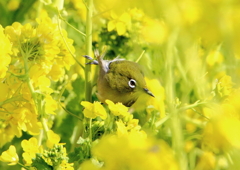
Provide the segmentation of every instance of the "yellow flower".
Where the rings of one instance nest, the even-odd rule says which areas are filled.
[[[43,69],[41,64],[35,64],[32,66],[31,67],[29,71],[29,76],[33,82],[37,82],[38,78],[45,75],[49,72],[49,69]]]
[[[108,0],[105,0],[101,1],[94,1],[95,7],[101,15],[103,18],[107,19],[111,18],[112,12],[114,12],[118,14],[120,14],[124,12],[129,6],[129,4],[128,6],[129,1],[116,1]]]
[[[15,136],[12,128],[4,127],[6,128],[1,128],[0,131],[0,147],[1,147],[8,142],[10,142],[14,137]],[[4,124],[1,125],[4,126]]]
[[[28,64],[29,68],[30,68],[37,63],[39,63],[40,69],[36,70],[35,74],[40,74],[37,72],[44,72],[49,72],[50,68],[54,61],[54,58],[59,51],[60,50],[55,50],[56,48],[52,48],[51,45],[53,45],[57,46],[57,44],[53,41],[48,41],[45,39],[43,39],[44,33],[39,31],[38,29],[38,31],[34,28],[28,23],[23,26],[19,23],[14,22],[11,26],[7,26],[5,30],[6,34],[8,35],[10,40],[13,44],[13,52],[14,52],[12,57],[20,64],[15,66],[16,67],[20,70],[24,68],[24,57],[28,62]],[[51,32],[51,31],[47,33],[53,36]],[[19,72],[18,74],[24,74],[20,72]],[[47,26],[44,27],[48,28]],[[47,57],[50,56],[52,57]],[[47,65],[48,67],[45,66]]]
[[[239,103],[240,99],[240,88],[231,90],[232,92],[228,98],[223,104],[225,104],[227,107],[226,112],[228,112],[230,116],[234,117],[240,120],[240,107]]]
[[[28,101],[32,101],[32,94],[27,83],[23,83],[21,86],[21,89],[20,94],[21,94],[23,99]]]
[[[135,169],[140,170],[144,170],[148,169],[155,170],[163,169],[170,170],[178,170],[178,166],[175,159],[173,154],[169,147],[165,142],[161,141],[157,141],[149,139],[145,136],[135,132],[132,132],[127,135],[118,136],[114,135],[107,135],[101,138],[98,144],[95,145],[92,150],[93,156],[104,162],[104,166],[102,167],[95,166],[88,161],[83,163],[83,170],[91,168],[91,169],[108,170]]]
[[[71,66],[75,63],[74,57],[70,54],[73,53],[73,54],[75,53],[75,49],[73,45],[73,40],[68,38],[66,30],[61,30],[62,32],[63,37],[61,36],[58,37],[59,43],[58,41],[58,46],[60,50],[60,51],[55,59],[55,62],[56,60],[58,66],[62,66],[69,70]],[[59,31],[58,34],[60,35]],[[71,53],[69,52],[70,50],[71,52]]]
[[[36,153],[28,152],[24,152],[22,155],[22,156],[24,160],[25,165],[31,165],[33,163],[32,160],[33,159],[36,157]]]
[[[10,127],[13,129],[14,133],[17,137],[21,137],[22,135],[22,130],[25,131],[29,131],[27,132],[33,135],[37,135],[39,132],[41,127],[37,119],[37,115],[32,113],[27,107],[20,107],[16,109],[15,109],[9,118],[8,117],[7,123],[9,123]]]
[[[8,69],[8,65],[9,65],[11,60],[10,55],[12,53],[11,50],[12,46],[8,38],[4,35],[2,26],[0,24],[0,62],[1,60],[0,65],[0,78],[1,78],[5,77],[6,73],[6,72]]]
[[[198,162],[197,161],[196,169],[194,170],[210,170],[215,169],[216,163],[216,159],[215,155],[211,152],[206,152],[202,153],[202,154]]]
[[[204,130],[203,137],[203,144],[208,148],[212,149],[214,152],[227,151],[232,148],[240,148],[240,136],[236,134],[238,134],[240,130],[240,121],[237,119],[228,115],[225,115],[224,113],[218,114],[220,115],[215,116],[209,121]]]
[[[132,133],[135,133],[141,136],[141,135],[145,136],[145,132],[141,130],[141,126],[139,125],[138,124],[139,120],[137,119],[133,119],[133,117],[134,116],[130,115],[123,118],[125,119],[121,120],[121,119],[117,121],[116,120],[117,130],[117,135],[119,136],[124,135],[128,135]]]
[[[31,165],[32,163],[32,159],[36,157],[36,153],[42,153],[41,148],[38,144],[38,140],[34,137],[30,138],[29,140],[25,140],[25,138],[21,143],[21,145],[23,149],[24,153],[22,155],[26,163],[26,165]]]
[[[232,90],[233,82],[232,83],[232,78],[230,76],[226,75],[224,75],[224,76],[220,78],[218,83],[216,87],[216,91],[219,96],[221,97],[225,97],[231,94]]]
[[[69,163],[65,160],[63,160],[59,167],[62,169],[60,170],[74,170],[73,165],[73,163]]]
[[[119,36],[120,35],[124,35],[129,27],[130,27],[131,19],[131,18],[130,14],[125,12],[126,13],[124,13],[120,16],[118,17],[113,11],[111,14],[112,18],[113,19],[109,21],[107,27],[109,32],[115,29],[116,29],[116,30]]]
[[[53,99],[51,95],[46,95],[45,98],[45,111],[46,113],[55,115],[57,113],[54,112],[58,107],[56,100]]]
[[[20,70],[24,68],[23,59],[27,59],[30,72],[30,76],[33,81],[38,79],[38,77],[45,75],[51,77],[56,81],[60,79],[64,74],[64,67],[69,70],[71,66],[75,62],[68,49],[73,53],[75,52],[73,45],[73,40],[67,38],[67,33],[63,29],[61,34],[57,25],[58,24],[53,23],[51,19],[47,16],[41,16],[40,18],[36,19],[37,23],[35,27],[28,23],[24,25],[16,22],[11,25],[13,26],[7,26],[5,30],[6,35],[8,36],[13,45],[13,56],[16,61],[20,65],[17,65],[18,69]],[[55,68],[57,64],[59,68]],[[21,71],[19,74],[23,74]],[[37,65],[37,67],[34,66]]]
[[[147,103],[147,105],[151,105],[155,107],[154,108],[160,112],[161,119],[163,117],[165,117],[165,107],[164,103],[165,97],[165,91],[163,87],[160,83],[159,80],[155,79],[150,79],[146,78],[147,86],[149,89],[155,96],[154,98],[150,97]]]
[[[89,159],[85,161],[81,164],[81,169],[84,170],[101,170],[100,166],[101,167],[100,165],[99,167],[93,163],[93,161],[96,161],[93,159]]]
[[[103,161],[104,161],[104,164],[107,169],[121,169],[121,167],[128,167],[128,170],[129,169],[133,169],[127,166],[129,166],[130,162],[134,160],[137,156],[135,154],[139,151],[138,155],[141,153],[141,148],[143,151],[147,144],[145,138],[144,140],[141,136],[130,134],[132,135],[116,136],[112,135],[104,136],[95,147],[93,147],[92,151],[94,156]]]
[[[201,10],[202,10],[200,6],[200,2],[199,4],[198,1],[187,0],[181,1],[180,1],[179,5],[181,10],[181,14],[182,14],[184,20],[182,20],[188,24],[192,24],[198,21],[201,17]]]
[[[65,72],[64,68],[56,64],[55,63],[52,67],[51,71],[48,73],[48,76],[52,78],[51,79],[54,81],[58,81],[62,76],[63,78],[63,76]]]
[[[11,145],[8,150],[3,152],[0,157],[0,160],[4,162],[9,162],[8,166],[9,165],[16,165],[18,163],[19,159],[17,152],[16,154],[16,150],[15,146]]]
[[[165,116],[165,102],[164,104],[165,96],[165,91],[163,87],[160,83],[159,80],[155,79],[151,79],[145,78],[147,85],[148,89],[153,93],[155,97],[151,97],[149,96],[147,97],[143,95],[140,96],[137,102],[133,105],[134,109],[139,110],[146,109],[146,106],[149,106],[147,107],[147,111],[149,114],[152,110],[156,110],[160,112],[160,118],[166,117]]]
[[[88,101],[83,101],[82,100],[81,105],[85,107],[83,113],[85,117],[90,118],[96,118],[98,116],[102,118],[102,119],[106,119],[107,115],[107,114],[104,108],[101,104],[100,102],[96,102],[96,100],[94,103],[86,102]]]
[[[41,129],[41,124],[38,120],[40,116],[38,112],[40,110],[48,114],[55,114],[55,110],[57,109],[57,102],[49,95],[54,91],[51,88],[51,80],[57,81],[64,76],[65,69],[69,69],[74,62],[74,60],[68,49],[70,49],[74,54],[73,40],[67,38],[67,33],[63,29],[61,34],[57,25],[46,15],[40,17],[33,25],[29,23],[22,25],[20,23],[16,22],[4,29],[0,25],[0,61],[0,79],[3,79],[0,83],[1,94],[0,101],[1,106],[0,110],[2,113],[0,123],[2,128],[0,132],[6,134],[1,137],[1,145],[10,140],[15,136],[20,137],[22,136],[22,130],[32,135],[37,135]],[[28,82],[26,81],[28,75],[35,94],[34,96]],[[36,109],[34,100],[38,100],[39,106],[43,108]],[[42,100],[42,104],[40,104],[40,100]],[[27,153],[24,154],[27,158]]]
[[[140,21],[142,20],[145,14],[144,13],[141,9],[135,8],[134,8],[130,10],[130,14],[133,20]]]
[[[72,1],[72,2],[77,11],[77,12],[83,22],[84,21],[86,20],[86,11],[87,9],[84,2],[83,1],[73,0]]]
[[[138,119],[132,119],[128,121],[127,124],[127,128],[130,132],[132,130],[139,131],[141,128],[142,127],[138,125],[139,121]]]
[[[60,136],[56,134],[51,130],[50,129],[47,133],[48,140],[47,141],[47,147],[50,148],[54,148],[52,147],[60,142]]]
[[[116,103],[116,104],[109,100],[104,101],[107,103],[110,110],[112,114],[116,116],[121,116],[119,115],[124,116],[125,116],[129,114],[128,112],[128,108],[121,103]]]
[[[118,121],[116,121],[117,129],[117,135],[119,136],[128,134],[128,131],[124,123],[120,120]]]
[[[168,31],[167,27],[163,21],[156,20],[149,18],[145,18],[143,25],[143,27],[141,29],[141,34],[145,41],[150,43],[157,44],[162,44],[166,39],[168,32]]]
[[[186,153],[188,153],[194,149],[195,145],[195,143],[191,140],[187,141],[185,143],[184,149]]]
[[[28,140],[24,139],[21,143],[22,149],[23,147],[24,152],[29,152],[38,153],[39,151],[38,140],[34,137],[33,137]]]
[[[36,79],[35,78],[34,85],[36,88],[40,88],[38,89],[43,93],[50,94],[54,91],[50,88],[51,82],[49,78],[48,78],[44,75],[45,76],[41,76]]]
[[[207,64],[210,66],[214,66],[216,64],[222,63],[224,59],[223,54],[222,56],[221,52],[217,51],[211,51],[208,55],[206,59]]]

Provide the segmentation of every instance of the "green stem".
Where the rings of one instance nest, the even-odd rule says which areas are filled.
[[[160,127],[162,125],[168,120],[169,120],[169,115],[167,115],[155,123],[156,128]]]
[[[86,27],[86,55],[92,56],[92,14],[93,4],[93,0],[87,0],[86,5],[87,10]],[[85,66],[85,100],[91,102],[92,100],[92,85],[90,77],[91,75],[91,66],[90,64]],[[87,60],[86,58],[86,62],[88,62]]]
[[[187,170],[187,157],[184,151],[184,140],[182,126],[181,117],[179,114],[181,113],[176,107],[174,103],[176,97],[175,94],[175,90],[174,73],[173,71],[175,67],[174,64],[174,57],[178,57],[174,51],[173,51],[175,48],[174,44],[177,37],[174,33],[172,38],[171,36],[169,43],[167,51],[166,70],[166,97],[167,105],[169,110],[170,116],[170,120],[172,136],[172,146],[176,154],[176,158],[178,161],[180,168],[180,170]]]
[[[136,63],[138,63],[140,59],[141,59],[145,52],[145,50],[143,50],[141,54],[136,61]]]
[[[59,18],[63,21],[74,30],[81,34],[82,36],[86,37],[86,34],[79,30],[69,23],[66,19],[61,16],[60,11],[58,11]]]
[[[90,144],[92,141],[92,118],[90,118],[89,121],[89,134]]]
[[[35,109],[38,114],[41,115],[41,120],[43,127],[43,128],[46,133],[49,129],[48,128],[46,119],[44,118],[44,114],[42,106],[43,106],[41,102],[42,102],[40,98],[38,101],[38,97],[36,92],[35,91],[30,79],[29,73],[28,58],[29,58],[31,54],[29,53],[25,53],[22,51],[21,51],[23,58],[24,62],[25,76],[25,81],[26,81],[32,95],[32,99],[33,99],[35,105]]]
[[[25,101],[25,99],[23,99],[22,95],[17,95],[19,96],[15,96],[6,100],[2,102],[0,102],[0,107],[5,104],[13,102],[18,101],[20,100]]]
[[[72,26],[65,20],[63,18],[60,13],[60,9],[61,10],[63,9],[64,1],[65,0],[56,0],[55,4],[58,6],[58,11],[57,22],[59,31],[62,38],[65,44],[67,49],[78,65],[82,67],[84,70],[84,67],[77,59],[74,53],[71,51],[69,46],[63,34],[60,21],[62,20],[68,24],[69,26],[74,27]],[[75,29],[76,31],[76,28]]]
[[[93,0],[87,0],[85,5],[86,5],[87,10],[86,27],[86,55],[92,56],[92,14],[93,4]],[[91,72],[91,66],[90,64],[85,66],[85,100],[91,102],[92,102],[92,91]],[[77,126],[75,135],[72,137],[74,137],[73,141],[75,146],[76,142],[74,142],[78,139],[75,137],[79,137],[79,132],[83,133],[81,134],[84,138],[88,138],[85,135],[85,131],[82,132],[82,126],[79,125],[80,126]],[[88,137],[91,143],[92,141],[92,119],[90,119],[89,122],[89,132]],[[85,128],[84,127],[85,130],[88,124],[87,121],[89,120],[86,118],[83,120],[84,124]],[[86,64],[88,62],[87,58],[86,60]],[[89,156],[90,154],[90,149],[89,151]],[[82,123],[80,124],[82,125]]]
[[[39,1],[37,6],[36,9],[36,16],[39,17],[41,13],[43,6],[43,2],[41,1]]]
[[[61,17],[60,19],[60,12],[58,11],[59,12],[57,20],[58,26],[59,31],[62,38],[64,42],[64,44],[65,44],[67,49],[78,65],[82,67],[84,70],[84,67],[77,59],[74,53],[71,51],[69,46],[63,34],[62,29],[60,23],[61,19],[60,21]]]
[[[84,70],[84,67],[77,59],[74,53],[71,51],[69,46],[63,34],[61,26],[61,20],[62,20],[67,23],[67,24],[73,28],[75,27],[72,26],[61,16],[60,11],[63,10],[64,2],[64,0],[55,0],[54,4],[56,5],[58,9],[57,22],[59,31],[62,38],[65,44],[67,49],[78,65],[82,67]],[[83,32],[78,31],[81,33]],[[76,28],[75,29],[76,31]]]
[[[44,130],[41,130],[39,135],[38,136],[38,146],[41,146],[42,144],[42,142],[44,138]]]
[[[26,166],[19,162],[17,164],[24,168],[25,169],[30,170],[31,168]]]
[[[41,120],[43,127],[43,128],[46,133],[49,129],[47,123],[47,119],[42,116]]]
[[[55,3],[55,7],[56,5],[58,10],[62,10],[64,5],[64,0],[54,0],[53,3],[54,5]]]

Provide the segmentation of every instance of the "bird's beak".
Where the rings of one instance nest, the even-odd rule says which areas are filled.
[[[152,92],[147,89],[148,88],[143,88],[144,91],[149,95],[153,97],[155,97],[152,93]]]

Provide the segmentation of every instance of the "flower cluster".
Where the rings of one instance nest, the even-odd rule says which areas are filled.
[[[82,1],[70,0],[52,2],[48,1],[39,1],[8,0],[1,2],[0,19],[0,159],[0,169],[63,169],[118,170],[126,169],[133,170],[140,169],[203,170],[233,170],[240,169],[239,161],[240,155],[240,138],[238,134],[240,130],[240,79],[240,52],[239,48],[240,40],[239,32],[240,26],[240,3],[235,0],[230,1],[210,0],[154,0],[150,1],[128,0],[86,0]],[[96,93],[97,72],[98,66],[86,64],[83,54],[94,58],[93,50],[102,48],[106,52],[105,59],[110,60],[118,56],[127,60],[134,61],[140,64],[144,73],[147,87],[156,96],[141,95],[130,109],[121,103],[117,103],[107,100],[103,104],[98,101]]]
[[[60,29],[57,24],[52,21],[45,13],[32,24],[28,23],[23,25],[19,22],[15,22],[10,26],[3,29],[0,25],[1,47],[0,82],[1,93],[0,104],[0,135],[0,147],[4,146],[7,142],[11,142],[15,136],[19,138],[26,132],[31,135],[39,135],[42,129],[49,132],[49,125],[46,120],[49,119],[50,115],[55,115],[55,112],[58,107],[57,101],[53,99],[52,95],[54,91],[54,87],[51,87],[52,83],[64,78],[65,71],[70,69],[74,62],[71,52],[74,52],[73,41],[67,37],[66,31]],[[21,144],[24,152],[22,156],[25,162],[23,166],[29,166],[36,163],[37,155],[46,152],[42,147],[39,147],[39,140],[33,137],[28,140],[23,139]],[[8,150],[2,153],[1,160],[5,162],[9,162],[9,165],[21,164],[16,151],[15,146],[11,145]],[[62,145],[57,150],[62,157],[64,152],[66,158],[66,151]],[[64,164],[63,166],[67,166],[67,159],[63,158],[56,167]],[[53,166],[53,164],[48,165]]]
[[[94,158],[98,158],[101,162],[94,161],[94,159],[89,160],[83,163],[81,167],[83,170],[92,169],[96,169],[102,170],[100,169],[109,170],[114,169],[118,170],[123,169],[135,169],[144,170],[150,167],[154,170],[160,169],[173,170],[178,170],[177,162],[174,157],[173,153],[167,144],[163,141],[157,141],[151,140],[134,132],[132,132],[127,135],[121,136],[112,135],[104,136],[98,144],[94,146],[92,150]]]
[[[28,23],[24,25],[16,22],[4,29],[1,27],[1,46],[3,54],[1,54],[2,59],[1,66],[1,80],[0,84],[1,88],[1,131],[1,146],[10,141],[15,136],[22,137],[22,130],[36,136],[42,127],[42,123],[39,121],[39,117],[45,117],[49,114],[56,114],[54,112],[57,108],[57,103],[52,97],[53,89],[50,89],[51,81],[57,81],[64,76],[65,69],[69,70],[74,61],[63,39],[65,39],[70,49],[74,52],[72,41],[66,37],[66,32],[62,31],[62,35],[56,23],[55,25],[48,16],[43,16],[37,20],[36,25],[32,25]]]
[[[47,146],[46,150],[45,148],[44,150],[42,146],[39,146],[38,141],[35,137],[33,137],[28,140],[23,140],[21,144],[22,147],[24,152],[23,152],[22,156],[24,160],[25,164],[23,165],[26,167],[33,167],[37,169],[40,169],[46,167],[53,167],[54,169],[58,169],[73,170],[72,164],[68,163],[68,158],[66,152],[66,148],[62,146],[65,145],[60,143],[59,144],[60,138],[57,134],[56,134],[50,130],[49,132],[48,130],[48,138],[47,142],[52,143],[51,147]],[[9,164],[10,165],[14,165],[18,163],[19,163],[19,157],[17,153],[16,154],[16,150],[15,146],[11,145],[8,150],[2,153],[0,157],[0,160],[4,162],[8,162]]]
[[[85,106],[83,113],[86,117],[91,118],[101,117],[104,125],[106,129],[110,127],[113,122],[108,123],[107,119],[111,119],[111,117],[114,117],[116,126],[116,130],[111,133],[111,134],[103,136],[97,144],[92,148],[92,152],[93,158],[82,163],[81,168],[84,169],[104,169],[108,170],[113,169],[119,170],[124,168],[131,169],[147,169],[151,166],[151,169],[165,169],[178,170],[178,165],[172,151],[167,144],[163,141],[157,141],[153,139],[148,138],[146,133],[142,130],[140,125],[138,123],[138,119],[134,119],[132,115],[128,112],[128,108],[120,103],[115,104],[109,100],[105,100],[111,113],[108,116],[104,117],[99,113],[103,113],[107,114],[103,107],[97,101],[92,104],[88,102],[82,102],[82,105]],[[86,114],[86,109],[88,113],[88,111],[93,109],[92,115]],[[100,107],[96,113],[97,107]],[[112,129],[115,127],[113,125]]]

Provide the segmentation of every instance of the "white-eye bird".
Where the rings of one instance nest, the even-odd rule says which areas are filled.
[[[103,58],[105,54],[100,55],[96,49],[94,52],[97,59],[98,60],[94,60],[90,57],[86,55],[84,57],[92,61],[86,64],[94,64],[100,66],[97,84],[97,96],[99,100],[103,103],[108,99],[115,103],[120,102],[124,105],[128,107],[135,103],[139,96],[142,95],[147,94],[153,97],[154,96],[148,89],[145,82],[143,73],[140,68],[138,64],[134,62],[122,59],[116,58],[112,60],[104,60]]]

